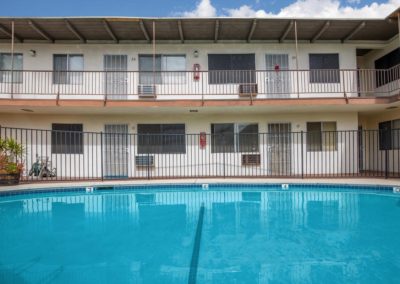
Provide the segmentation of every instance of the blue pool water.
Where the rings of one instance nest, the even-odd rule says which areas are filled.
[[[129,188],[96,190],[92,194],[81,191],[0,196],[0,283],[237,283],[400,283],[400,195],[384,189],[289,186],[289,190],[284,190],[279,186],[209,186],[207,191],[198,186],[160,186],[152,188]]]

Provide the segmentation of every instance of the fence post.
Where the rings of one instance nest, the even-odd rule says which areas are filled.
[[[101,161],[100,160],[101,166],[101,180],[104,181],[103,166],[103,132],[100,132],[100,147],[101,151],[100,155]]]
[[[147,164],[146,162],[147,168],[147,179],[150,180],[150,154],[148,150],[147,152]]]
[[[389,178],[388,177],[388,161],[389,163],[388,158],[388,154],[389,154],[387,149],[385,149],[385,179]]]
[[[303,158],[304,153],[302,152],[304,152],[303,137],[303,129],[301,132],[301,148],[300,146],[301,152],[301,178],[304,179],[304,156]]]
[[[225,165],[226,148],[225,136],[224,133],[222,137],[223,137],[222,141],[223,140],[224,149],[223,150],[223,176],[224,180],[226,178]]]

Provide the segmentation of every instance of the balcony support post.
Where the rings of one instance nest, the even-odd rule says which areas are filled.
[[[398,13],[397,14],[397,19],[398,25],[398,29],[399,43],[399,47],[400,45],[400,12]]]
[[[11,99],[13,99],[13,95],[14,79],[13,77],[14,73],[14,21],[12,21],[11,26]]]
[[[297,25],[297,21],[294,21],[295,35],[295,40],[296,58],[296,77],[297,91],[297,95],[298,99],[300,95],[299,84],[299,72],[298,55],[299,57],[298,50],[298,40]]]

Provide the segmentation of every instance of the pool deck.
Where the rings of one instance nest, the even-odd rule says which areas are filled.
[[[361,179],[295,179],[272,179],[244,178],[227,178],[225,179],[177,179],[155,180],[119,180],[97,181],[67,182],[57,182],[51,183],[51,182],[24,184],[12,186],[1,186],[0,191],[14,191],[30,189],[48,189],[55,188],[78,187],[92,187],[108,185],[146,185],[169,184],[221,184],[225,183],[262,184],[327,184],[354,185],[367,185],[371,186],[375,185],[386,186],[400,186],[400,179],[379,179],[375,178]]]

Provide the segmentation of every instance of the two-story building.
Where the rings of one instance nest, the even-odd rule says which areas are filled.
[[[54,170],[55,179],[141,178],[239,176],[399,176],[400,120],[400,43],[397,12],[383,19],[291,19],[269,18],[246,19],[226,18],[0,18],[0,121],[2,138],[12,136],[25,145],[25,177],[29,179],[29,171],[38,157],[46,157]],[[40,178],[31,173],[31,179]]]

